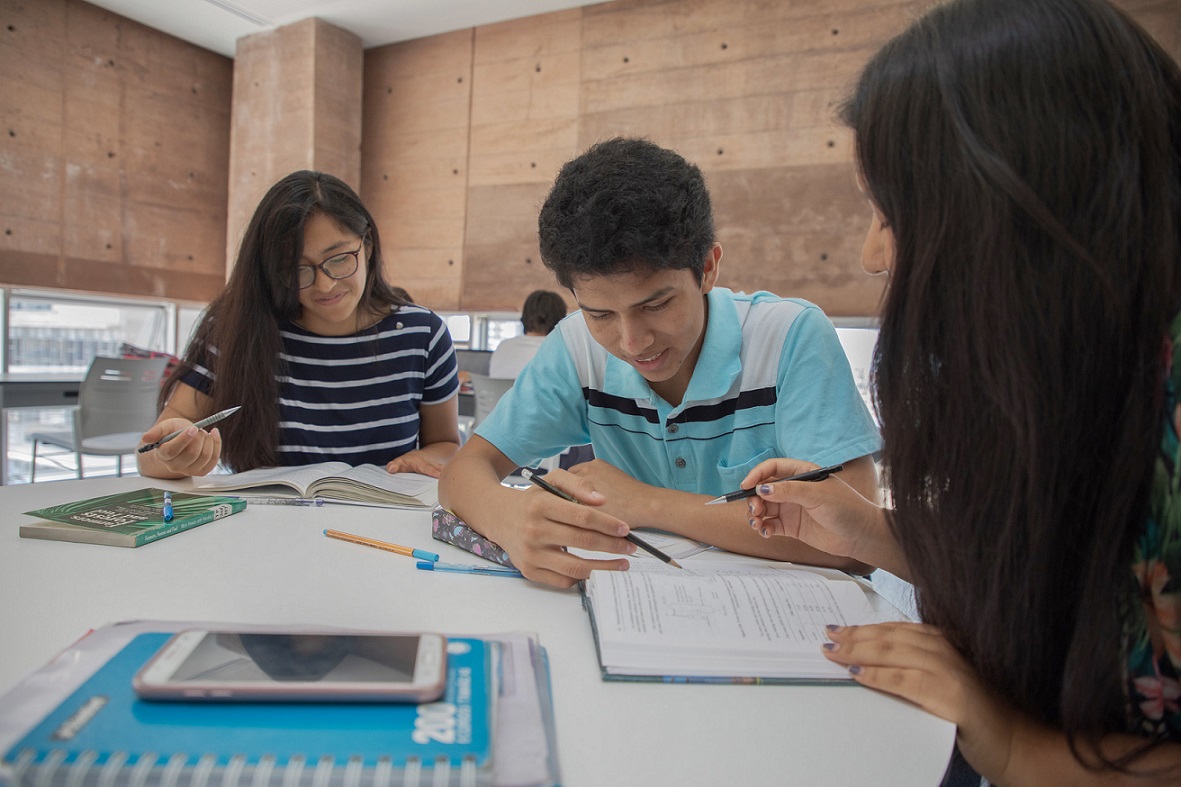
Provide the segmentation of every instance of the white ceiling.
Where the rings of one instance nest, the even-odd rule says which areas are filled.
[[[366,48],[512,19],[592,4],[604,0],[87,0],[95,5],[220,54],[233,57],[237,40],[241,37],[277,28],[311,17],[316,17],[360,36]]]

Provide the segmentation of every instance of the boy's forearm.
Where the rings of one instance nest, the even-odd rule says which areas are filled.
[[[704,504],[712,497],[671,490],[653,488],[653,492],[643,517],[643,523],[632,521],[632,525],[659,528],[739,554],[775,560],[834,568],[860,574],[869,573],[873,568],[848,557],[830,555],[792,538],[762,538],[749,524],[749,511],[744,501],[708,506]]]
[[[486,537],[495,540],[494,530],[499,517],[495,515],[497,507],[488,503],[500,491],[511,491],[500,485],[501,478],[493,461],[488,457],[469,450],[466,446],[453,456],[441,473],[438,491],[440,504],[449,510]],[[487,511],[489,516],[482,516]]]

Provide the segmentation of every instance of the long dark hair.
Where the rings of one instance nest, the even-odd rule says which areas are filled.
[[[894,235],[896,253],[875,359],[876,402],[883,426],[884,462],[895,511],[893,524],[914,576],[922,618],[942,628],[990,686],[1034,719],[1065,730],[1080,761],[1112,765],[1094,745],[1102,734],[1126,730],[1122,627],[1138,600],[1131,572],[1132,540],[1144,521],[1162,421],[1163,345],[1169,320],[1181,302],[1181,72],[1137,24],[1102,0],[957,0],[936,8],[883,48],[868,64],[842,114],[855,133],[857,158],[869,193]]]
[[[332,218],[340,227],[365,239],[368,260],[366,279],[358,309],[358,330],[367,318],[384,313],[407,302],[395,294],[384,277],[379,233],[372,217],[356,193],[340,179],[325,173],[304,170],[292,173],[273,185],[259,204],[245,232],[227,287],[209,306],[180,366],[160,393],[163,406],[182,377],[199,362],[210,364],[215,380],[210,391],[212,413],[240,404],[242,411],[218,425],[223,435],[222,461],[235,471],[275,465],[278,460],[279,415],[277,374],[282,374],[280,325],[301,316],[296,270],[303,252],[304,227],[311,215],[322,214]],[[216,348],[216,354],[207,353],[207,348]]]

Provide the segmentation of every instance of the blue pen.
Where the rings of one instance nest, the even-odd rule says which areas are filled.
[[[311,506],[318,507],[323,506],[325,502],[324,498],[318,497],[310,498],[294,497],[272,496],[234,495],[229,496],[251,503],[261,505],[280,505],[303,506]]]
[[[497,566],[483,566],[467,564],[457,564],[426,561],[420,561],[416,564],[418,569],[425,570],[466,573],[523,578],[523,574],[519,570]]]
[[[172,493],[169,491],[164,491],[163,508],[163,522],[171,522],[174,516],[172,501]]]

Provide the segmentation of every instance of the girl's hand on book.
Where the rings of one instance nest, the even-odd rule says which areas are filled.
[[[1008,782],[1013,776],[1005,771],[1013,763],[1018,740],[1035,738],[1038,734],[1031,721],[986,687],[975,670],[946,639],[940,629],[930,625],[910,623],[887,623],[873,625],[841,627],[829,632],[824,654],[829,660],[848,667],[852,678],[862,685],[894,695],[918,705],[922,709],[956,724],[959,747],[969,763],[991,783]]]
[[[385,468],[388,473],[416,473],[437,478],[448,461],[444,458],[432,455],[420,450],[413,450],[395,458],[386,464]]]

